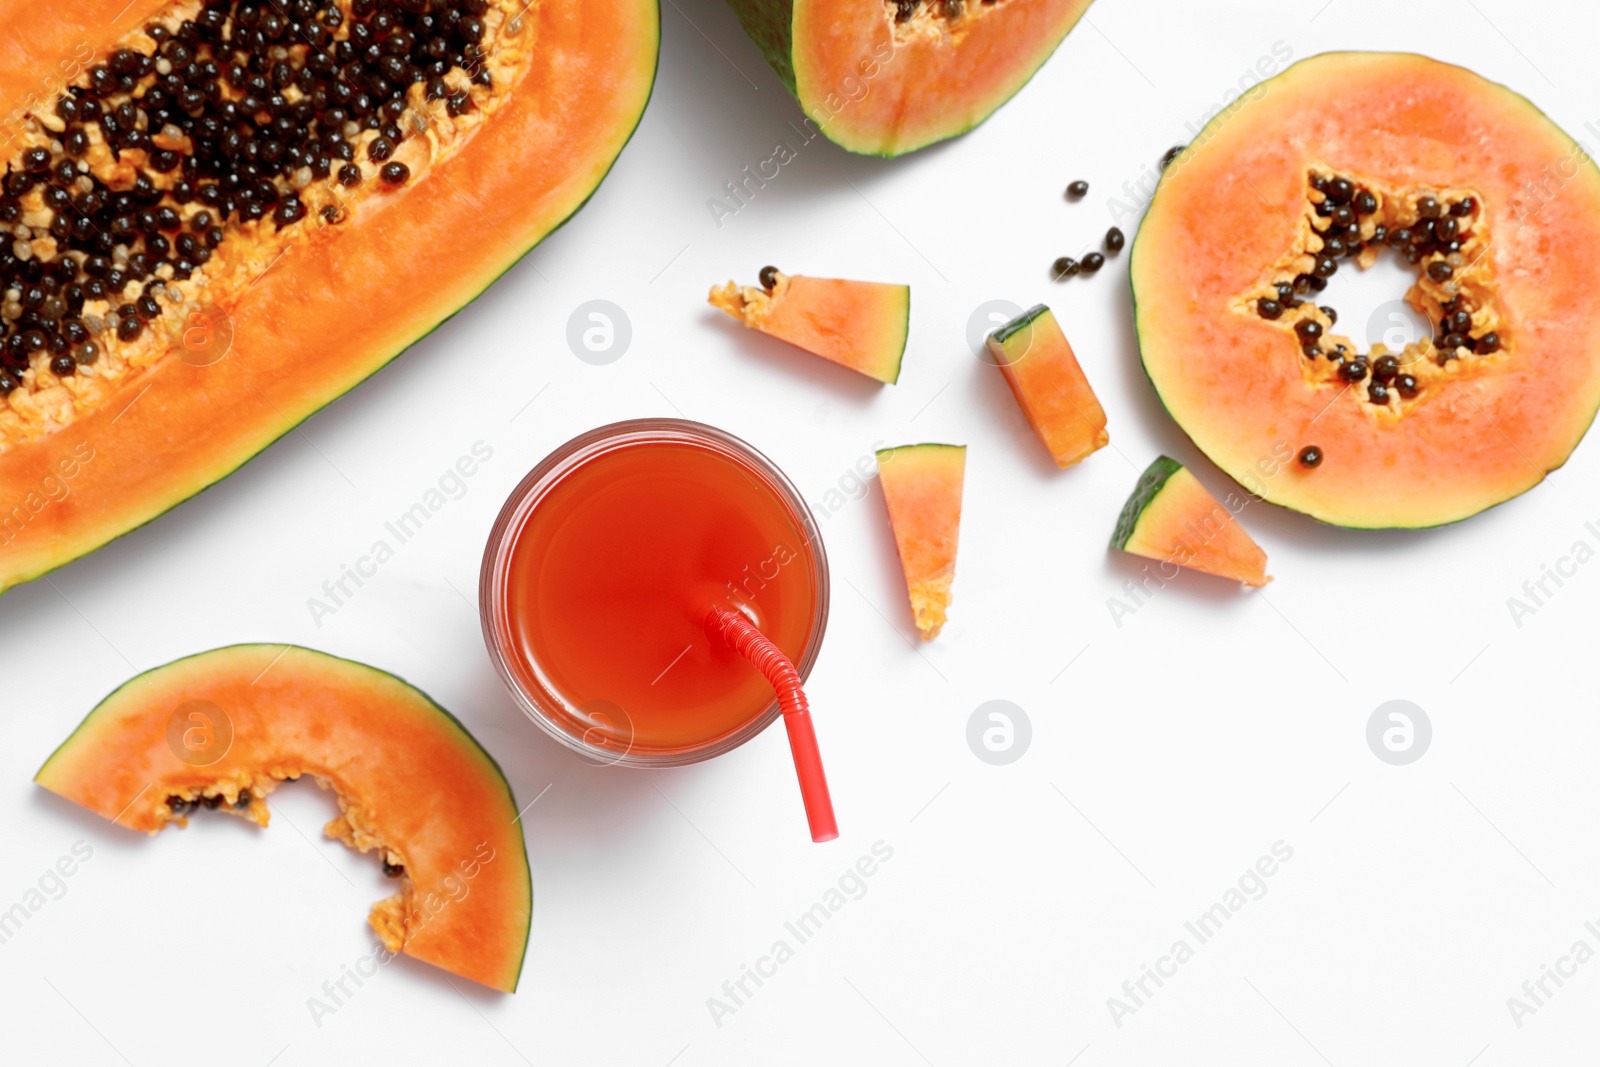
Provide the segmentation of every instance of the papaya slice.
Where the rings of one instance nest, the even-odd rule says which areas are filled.
[[[908,334],[910,293],[906,285],[786,275],[769,266],[761,271],[761,287],[742,287],[732,281],[710,291],[709,302],[745,325],[886,384],[897,382]]]
[[[319,0],[266,4],[245,0],[75,0],[68,10],[22,0],[0,0],[0,541],[0,591],[57,567],[156,517],[227,474],[379,368],[476,296],[591,196],[636,126],[653,83],[659,39],[656,0]]]
[[[1060,468],[1070,467],[1109,443],[1105,413],[1050,308],[1040,304],[990,334],[986,344],[1036,433],[1046,446]]]
[[[1272,580],[1265,572],[1266,554],[1241,527],[1231,512],[1211,494],[1187,468],[1169,457],[1160,456],[1144,471],[1120,514],[1112,539],[1112,547],[1167,564],[1181,566],[1260,587]]]
[[[98,704],[36,774],[38,784],[124,827],[154,834],[196,812],[238,815],[266,827],[269,820],[268,796],[282,783],[306,774],[335,793],[342,813],[325,826],[326,834],[361,852],[376,851],[400,890],[372,908],[369,921],[390,953],[403,953],[498,990],[514,992],[525,954],[532,912],[531,880],[518,807],[499,767],[455,718],[409,684],[371,667],[294,645],[230,646],[190,656],[136,676]]]
[[[1208,458],[1252,493],[1332,524],[1361,528],[1426,527],[1461,520],[1526,491],[1567,460],[1600,409],[1600,264],[1600,171],[1583,148],[1523,98],[1464,69],[1416,55],[1344,52],[1304,59],[1222,112],[1165,171],[1133,244],[1131,268],[1139,346],[1146,373],[1167,410]],[[1328,281],[1381,257],[1395,257],[1416,279],[1368,321],[1344,308]]]
[[[946,622],[955,570],[964,482],[966,446],[928,443],[877,450],[879,475],[906,583],[914,622],[924,642],[936,637]]]
[[[1022,88],[1087,10],[1089,0],[750,0],[728,0],[742,24],[804,111],[808,124],[848,150],[860,153],[895,156],[971,130]]]

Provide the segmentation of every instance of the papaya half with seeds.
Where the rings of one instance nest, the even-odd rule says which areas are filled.
[[[1257,495],[1331,524],[1360,528],[1427,527],[1461,520],[1530,489],[1569,457],[1600,409],[1600,319],[1594,250],[1600,247],[1600,171],[1584,149],[1521,96],[1461,68],[1409,53],[1333,53],[1302,60],[1215,119],[1164,172],[1132,247],[1131,272],[1140,354],[1148,376],[1168,412],[1216,465]],[[1348,322],[1337,318],[1339,272],[1368,267],[1381,256],[1396,257],[1416,275],[1402,299],[1429,325],[1410,338],[1383,336],[1392,319]]]
[[[632,134],[653,86],[660,37],[656,0],[337,0],[77,0],[66,7],[0,0],[0,512],[0,592],[64,564],[147,522],[218,480],[382,366],[476,296],[589,199]]]
[[[727,0],[744,27],[812,123],[838,145],[857,153],[897,156],[965,132],[982,123],[1029,81],[1086,11],[1091,0]]]

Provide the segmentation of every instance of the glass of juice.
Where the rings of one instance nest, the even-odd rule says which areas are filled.
[[[683,419],[642,419],[601,426],[558,447],[522,480],[504,506],[489,537],[480,574],[480,608],[486,643],[496,669],[525,713],[556,740],[597,763],[663,767],[697,762],[737,747],[769,726],[781,712],[768,678],[707,627],[707,611],[715,607],[741,613],[786,655],[804,680],[818,655],[828,614],[828,566],[817,526],[801,495],[782,473],[756,449],[722,430]]]

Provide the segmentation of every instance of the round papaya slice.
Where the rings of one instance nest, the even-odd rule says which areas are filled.
[[[981,123],[1023,87],[1083,15],[1091,0],[728,0],[747,31],[815,127],[837,144],[857,153],[896,156],[966,132]]]
[[[66,9],[22,0],[0,0],[0,591],[61,565],[150,520],[229,473],[312,413],[367,377],[482,291],[592,195],[639,121],[656,73],[659,21],[656,0],[197,0],[77,0]]]
[[[1333,524],[1362,528],[1425,527],[1460,520],[1526,491],[1568,458],[1600,408],[1600,303],[1595,302],[1595,249],[1600,246],[1600,172],[1585,151],[1525,99],[1468,71],[1416,55],[1338,52],[1303,60],[1217,116],[1165,171],[1134,242],[1131,270],[1140,351],[1147,374],[1168,411],[1211,460],[1255,494]],[[1349,273],[1392,256],[1416,274],[1403,299],[1424,324],[1411,335],[1336,317]]]
[[[282,783],[307,774],[335,793],[342,813],[325,827],[326,835],[362,852],[377,851],[398,892],[374,906],[368,919],[389,952],[409,955],[501,991],[514,992],[524,959],[532,912],[531,880],[517,805],[498,765],[455,718],[413,687],[384,671],[297,646],[239,645],[203,652],[138,675],[103,700],[35,775],[38,784],[129,829],[155,833],[190,816],[236,815],[267,826],[269,795]]]

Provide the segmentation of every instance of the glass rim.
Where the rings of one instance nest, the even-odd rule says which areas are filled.
[[[680,418],[640,418],[609,423],[581,433],[553,449],[517,483],[500,509],[486,542],[479,575],[479,616],[487,651],[500,679],[524,714],[554,739],[594,764],[644,767],[676,766],[696,763],[735,749],[764,731],[782,714],[776,694],[759,713],[727,733],[700,744],[666,749],[637,749],[630,743],[624,752],[592,742],[553,696],[517,669],[522,657],[513,652],[505,592],[512,545],[543,497],[572,471],[612,449],[638,443],[686,442],[706,446],[746,467],[763,480],[790,512],[804,539],[800,550],[811,558],[814,594],[811,622],[801,654],[794,664],[803,682],[808,679],[820,651],[829,614],[830,582],[827,555],[816,519],[798,489],[775,463],[748,442],[715,426]]]

